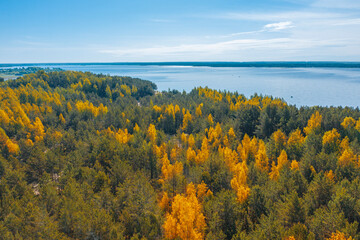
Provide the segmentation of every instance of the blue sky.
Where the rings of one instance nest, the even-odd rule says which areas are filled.
[[[360,61],[360,0],[203,0],[70,0],[0,0],[0,63],[80,62],[168,61],[333,61]]]

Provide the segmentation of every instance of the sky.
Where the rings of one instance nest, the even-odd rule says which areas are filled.
[[[360,0],[354,0],[146,0],[4,0],[0,0],[0,63],[28,63],[99,62],[128,62],[187,61],[360,61]]]

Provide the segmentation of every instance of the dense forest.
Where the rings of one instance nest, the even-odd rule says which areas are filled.
[[[69,71],[46,72],[42,70],[0,84],[0,238],[5,239],[286,239],[360,239],[360,109],[337,107],[299,107],[287,105],[282,99],[256,95],[248,98],[236,92],[220,91],[199,87],[188,93],[175,90],[158,92],[154,83],[138,79]]]

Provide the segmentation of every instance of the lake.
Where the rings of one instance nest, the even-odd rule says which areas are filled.
[[[312,106],[316,105],[325,106],[345,106],[360,107],[360,68],[300,68],[258,67],[217,67],[175,66],[139,65],[91,64],[63,64],[45,65],[39,64],[40,67],[58,67],[67,70],[86,71],[114,75],[135,77],[155,82],[159,91],[171,89],[175,89],[188,92],[195,87],[200,86],[204,87],[207,86],[214,89],[224,90],[241,93],[248,97],[255,93],[283,98],[288,104],[292,104],[298,106]]]

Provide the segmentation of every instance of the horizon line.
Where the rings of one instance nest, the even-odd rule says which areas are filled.
[[[287,60],[265,61],[260,61],[262,60],[258,61],[124,61],[96,62],[20,62],[0,63],[0,65],[21,64],[23,65],[28,64],[116,64],[121,63],[119,64],[128,63],[147,63],[151,64],[156,63],[360,63],[360,61],[350,61],[328,60],[291,60],[287,61]]]
[[[168,62],[63,62],[53,63],[49,62],[45,63],[0,63],[0,67],[4,68],[9,67],[22,67],[41,66],[82,65],[128,65],[151,66],[178,66],[201,67],[266,67],[273,68],[277,67],[279,68],[283,67],[290,68],[360,68],[360,61],[249,61],[245,62],[227,61],[193,61],[189,62],[183,61],[170,61]]]

